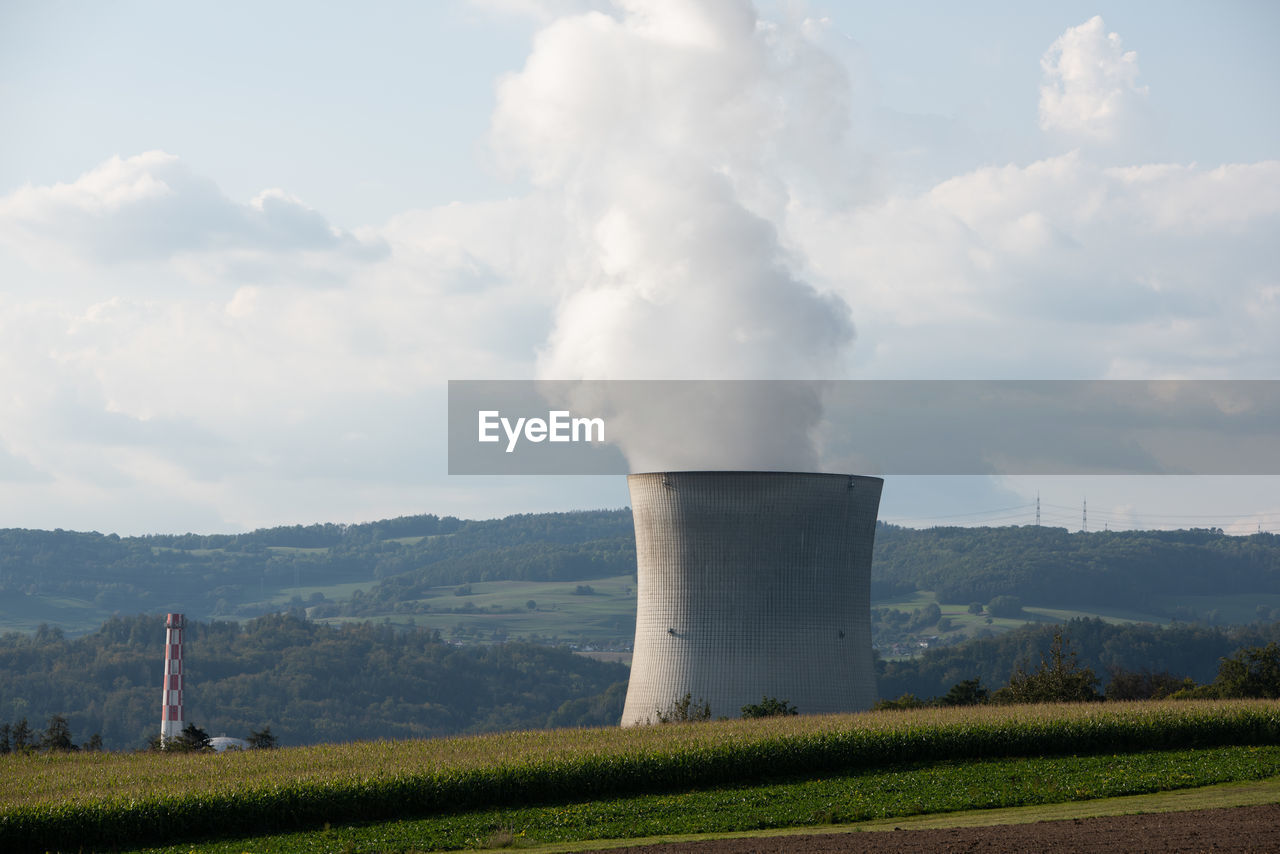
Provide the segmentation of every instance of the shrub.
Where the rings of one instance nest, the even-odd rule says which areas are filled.
[[[945,695],[938,701],[940,705],[949,706],[955,706],[976,705],[988,702],[990,693],[987,688],[983,687],[977,677],[953,685]]]
[[[1272,642],[1263,647],[1254,647],[1242,649],[1229,658],[1223,659],[1213,686],[1218,696],[1224,698],[1249,698],[1272,699],[1280,698],[1280,644]]]
[[[785,716],[798,714],[798,710],[787,701],[771,697],[764,696],[759,704],[745,704],[740,711],[743,718],[759,718]]]
[[[896,699],[888,700],[879,700],[873,705],[873,710],[887,710],[912,709],[926,707],[927,702],[909,693],[905,693]]]
[[[686,693],[683,698],[673,701],[667,710],[654,710],[660,724],[708,721],[711,717],[711,711],[708,703],[702,700],[694,701],[690,693]]]
[[[1027,673],[1021,666],[1016,667],[1007,686],[998,690],[993,698],[998,702],[1015,703],[1040,703],[1096,701],[1103,699],[1094,686],[1099,681],[1091,668],[1080,668],[1076,661],[1077,654],[1073,651],[1067,652],[1067,643],[1060,632],[1056,631],[1048,660],[1042,655],[1039,668],[1033,673]]]

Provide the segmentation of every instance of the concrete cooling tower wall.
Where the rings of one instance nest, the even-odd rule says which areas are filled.
[[[638,609],[634,654],[622,725],[652,722],[686,694],[709,704],[712,717],[740,717],[741,707],[767,696],[788,701],[804,715],[869,709],[875,697],[870,628],[869,593],[872,550],[882,479],[834,474],[759,472],[656,472],[629,475],[638,559]]]

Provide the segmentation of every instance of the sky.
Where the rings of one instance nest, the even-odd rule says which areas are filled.
[[[233,532],[274,525],[361,521],[420,513],[470,517],[627,505],[626,484],[618,477],[452,477],[447,474],[445,384],[452,379],[1280,379],[1280,56],[1280,8],[1271,2],[924,3],[503,0],[343,4],[6,2],[0,17],[0,526],[116,532]],[[1045,523],[1090,528],[1221,526],[1235,532],[1280,531],[1280,477],[889,477],[880,518],[916,525],[1032,522],[1038,493]]]

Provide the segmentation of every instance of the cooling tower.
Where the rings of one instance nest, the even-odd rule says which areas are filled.
[[[634,517],[638,568],[637,626],[631,675],[622,720],[624,726],[654,721],[687,693],[709,705],[712,717],[740,717],[742,707],[768,696],[789,702],[805,715],[869,709],[875,698],[869,607],[870,566],[882,479],[870,477],[808,473],[711,471],[631,474],[628,478]]]

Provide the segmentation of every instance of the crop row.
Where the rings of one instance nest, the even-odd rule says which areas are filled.
[[[792,782],[726,787],[699,791],[599,799],[568,804],[498,808],[411,820],[329,827],[323,830],[203,843],[198,849],[205,854],[283,854],[300,851],[333,852],[356,850],[423,851],[494,847],[504,839],[530,844],[572,843],[578,841],[729,832],[847,823],[920,814],[1034,805],[1149,793],[1280,776],[1280,745],[1098,755],[1085,757],[1022,758],[924,764]],[[148,854],[190,854],[190,844],[148,850]]]
[[[907,763],[1004,757],[1109,753],[1176,748],[1280,744],[1280,705],[1261,703],[1150,704],[1082,714],[1070,706],[1044,707],[998,714],[951,715],[845,716],[812,719],[810,726],[709,724],[535,735],[542,748],[511,755],[507,751],[516,735],[464,740],[483,753],[486,744],[496,748],[487,762],[424,763],[360,777],[350,772],[292,777],[248,774],[212,790],[158,786],[153,792],[88,800],[16,804],[0,807],[0,850],[137,845],[185,838],[218,837],[313,827],[331,823],[449,813],[494,806],[569,802],[608,795],[639,794],[884,768]],[[292,751],[244,755],[256,764],[276,759],[288,768]],[[231,757],[197,757],[210,772]],[[66,786],[74,786],[75,756],[64,764]],[[170,757],[148,757],[160,769]],[[100,772],[111,761],[86,764]],[[23,770],[20,762],[0,770]],[[559,737],[562,750],[550,749]],[[415,743],[402,743],[411,754]]]

